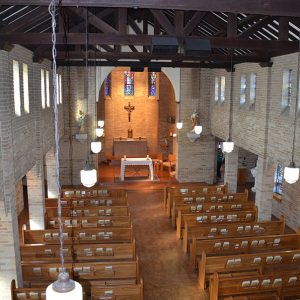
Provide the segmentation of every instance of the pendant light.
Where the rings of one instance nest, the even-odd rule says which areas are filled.
[[[201,134],[202,132],[202,126],[200,125],[195,125],[194,128],[194,132],[197,134]]]
[[[98,126],[101,128],[103,128],[105,123],[105,121],[103,120],[99,120],[98,122]]]
[[[91,141],[91,151],[95,154],[97,154],[101,152],[102,148],[102,144],[99,138],[95,138],[95,139]],[[94,48],[94,61],[95,73],[96,75],[96,48]],[[97,99],[95,99],[95,111],[97,115]],[[97,118],[95,118],[95,122],[97,125]],[[96,81],[95,82],[95,87],[97,86]],[[97,98],[97,90],[95,94]],[[96,76],[95,77],[95,81],[96,79],[97,80]]]
[[[181,101],[177,102],[178,106],[178,120],[176,124],[176,128],[179,130],[183,128],[183,122],[181,122],[180,113],[181,107],[181,103],[179,102]]]
[[[297,83],[296,81],[297,89],[295,105],[294,124],[293,136],[292,153],[292,161],[291,161],[289,166],[284,168],[284,179],[285,179],[287,183],[292,184],[296,182],[299,178],[299,169],[296,165],[294,161],[295,143],[297,120],[298,107],[299,95],[300,91],[299,90],[299,79],[300,53],[300,32],[298,37],[299,41],[298,54],[297,77]]]
[[[85,165],[84,169],[81,170],[80,173],[81,182],[84,186],[89,188],[95,185],[97,181],[97,171],[91,165],[89,161],[87,161]]]
[[[222,151],[226,153],[230,153],[233,151],[234,147],[234,143],[232,140],[232,123],[233,105],[233,56],[233,49],[231,49],[231,64],[230,69],[231,73],[230,92],[229,114],[229,137],[227,141],[222,143]]]
[[[102,144],[100,140],[96,139],[94,139],[91,143],[91,151],[96,154],[101,152],[102,148]]]
[[[88,146],[87,153],[87,160],[84,169],[83,168],[80,172],[81,183],[85,186],[88,187],[92,187],[97,181],[97,173],[96,169],[94,169],[89,161],[89,154],[90,150]],[[88,97],[88,10],[86,7],[86,41],[85,70],[85,75],[84,90],[85,98],[87,102],[87,116],[89,112],[88,109],[89,98]],[[87,141],[87,145],[89,145],[89,122],[87,122],[87,137],[88,135]]]
[[[96,136],[98,137],[102,137],[104,133],[104,128],[97,127],[96,130]]]
[[[64,244],[63,237],[63,232],[61,200],[60,171],[59,152],[59,130],[58,119],[57,89],[57,85],[56,78],[57,74],[56,59],[56,35],[55,31],[56,25],[56,7],[55,0],[51,0],[49,7],[49,12],[51,16],[52,32],[52,64],[53,92],[54,121],[55,152],[56,172],[56,181],[58,189],[58,210],[59,230],[60,250],[61,270],[62,270],[58,276],[58,280],[48,286],[46,290],[46,300],[82,300],[83,298],[82,286],[77,282],[70,279],[69,275],[66,271],[64,265],[64,253],[63,248]]]

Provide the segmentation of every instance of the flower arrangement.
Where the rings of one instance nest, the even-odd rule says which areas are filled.
[[[197,125],[199,119],[199,115],[195,110],[191,115],[191,119],[193,126],[193,127]]]

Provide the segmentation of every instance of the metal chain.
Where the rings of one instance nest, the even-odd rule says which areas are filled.
[[[56,181],[58,189],[58,198],[57,202],[58,208],[59,232],[60,244],[60,251],[61,267],[64,272],[65,270],[64,265],[63,244],[64,246],[63,235],[62,213],[61,202],[61,197],[60,174],[59,151],[59,131],[58,122],[59,122],[57,98],[57,79],[56,81],[57,76],[56,53],[57,55],[56,46],[56,7],[55,0],[51,0],[49,7],[49,12],[51,16],[52,30],[52,69],[53,91],[53,100],[54,120],[54,124],[55,152],[56,174]]]

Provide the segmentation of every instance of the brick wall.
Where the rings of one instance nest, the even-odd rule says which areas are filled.
[[[236,145],[268,161],[268,164],[273,164],[273,170],[278,162],[288,166],[291,157],[293,126],[295,103],[297,86],[296,82],[297,72],[297,54],[292,54],[274,58],[272,68],[262,68],[257,64],[250,64],[248,63],[236,65],[236,70],[234,74],[233,113],[233,139]],[[272,213],[278,217],[284,214],[288,225],[295,229],[299,227],[300,223],[298,216],[298,212],[300,212],[300,205],[297,200],[300,190],[300,181],[292,185],[283,182],[283,199],[281,203],[272,200]],[[220,70],[213,70],[211,73],[211,106],[212,134],[224,140],[228,137],[228,131],[227,129],[229,117],[228,98],[227,96],[224,104],[214,103],[214,76],[226,75],[226,96],[230,86],[230,74]],[[282,79],[282,74],[285,69],[293,69],[292,92],[292,102],[290,111],[281,112]],[[249,95],[250,73],[253,72],[257,74],[256,102],[255,106],[251,106],[249,102]],[[239,104],[240,92],[240,81],[242,73],[247,75],[247,81],[246,104],[242,106]],[[300,125],[297,121],[297,129],[295,149],[295,163],[300,166],[300,141],[299,137],[300,129]]]
[[[18,228],[16,198],[16,185],[27,173],[30,169],[38,163],[42,162],[45,154],[53,144],[53,127],[49,124],[53,124],[52,108],[43,109],[41,107],[40,69],[43,68],[49,70],[51,79],[51,69],[49,61],[44,61],[42,64],[32,63],[32,52],[26,49],[16,45],[10,52],[0,51],[0,143],[1,150],[0,177],[0,215],[1,221],[0,228],[1,232],[0,241],[0,289],[2,296],[6,299],[10,298],[9,286],[12,279],[17,279],[20,286],[22,286],[22,280],[20,270],[20,262]],[[13,78],[12,61],[16,59],[19,63],[21,99],[21,103],[24,103],[23,88],[23,62],[28,65],[29,92],[30,112],[26,114],[22,104],[21,116],[15,116],[14,107]],[[62,122],[60,122],[60,131],[63,131]],[[62,108],[60,104],[60,115]],[[51,103],[52,107],[52,100],[50,95]]]

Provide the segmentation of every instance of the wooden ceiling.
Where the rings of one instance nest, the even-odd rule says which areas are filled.
[[[254,62],[259,63],[263,66],[269,66],[271,57],[299,51],[300,13],[300,1],[290,0],[208,0],[187,0],[183,1],[173,0],[136,0],[102,1],[94,0],[76,1],[67,0],[58,2],[57,13],[57,59],[59,65],[85,65],[86,27],[88,22],[88,64],[93,65],[104,65],[111,66],[140,64],[150,66],[225,68],[230,69],[233,64],[245,62]],[[50,16],[48,10],[49,1],[43,0],[18,0],[12,1],[0,0],[0,48],[10,50],[14,44],[19,44],[32,50],[34,61],[40,61],[46,58],[51,59],[51,29]],[[152,35],[177,36],[180,46],[177,54],[152,54],[151,49],[151,39]],[[209,57],[202,57],[184,54],[184,43],[186,36],[195,39],[210,39],[212,51]]]

